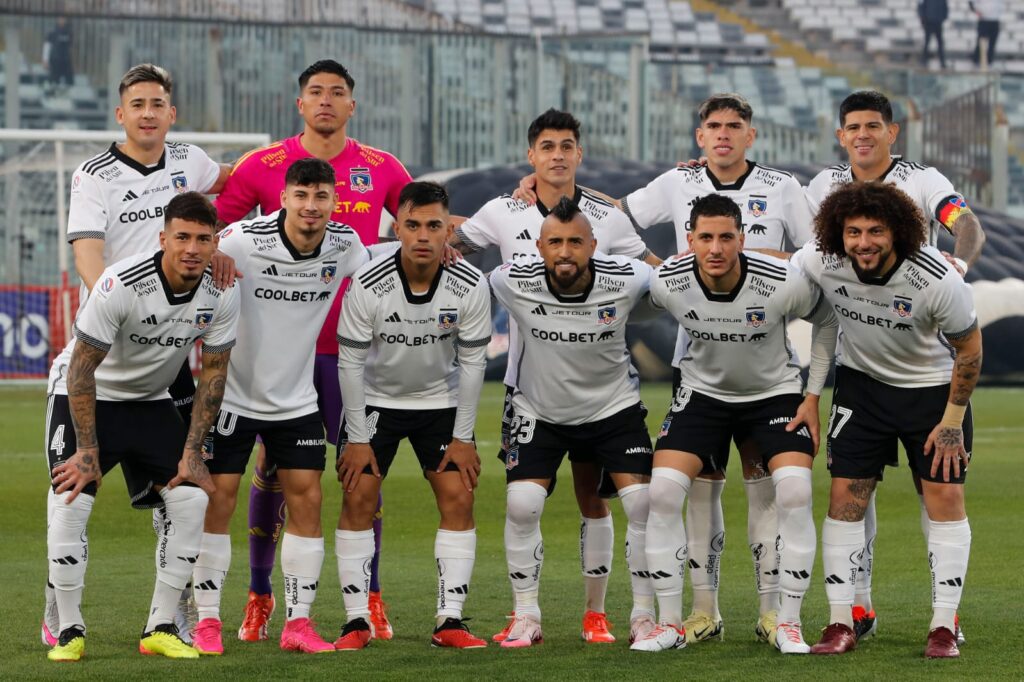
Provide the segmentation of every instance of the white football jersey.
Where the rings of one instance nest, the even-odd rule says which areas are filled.
[[[323,241],[311,254],[300,254],[286,236],[284,230],[285,213],[283,209],[267,216],[231,224],[220,233],[220,250],[234,259],[237,269],[245,275],[234,283],[241,293],[241,319],[237,346],[232,355],[222,409],[246,417],[268,421],[281,421],[313,413],[317,410],[317,395],[313,384],[315,343],[341,282],[369,260],[369,254],[352,227],[329,221]]]
[[[541,226],[550,211],[541,202],[531,206],[506,194],[489,201],[456,230],[461,242],[475,250],[481,250],[493,245],[499,248],[502,261],[507,262],[520,257],[537,255],[536,242],[540,235]],[[650,252],[624,213],[614,206],[577,186],[573,199],[590,222],[600,251],[604,253],[642,259]],[[509,326],[509,350],[506,374],[504,382],[507,386],[515,386],[518,357],[517,331],[515,323],[512,319]]]
[[[197,285],[189,293],[178,295],[172,291],[160,265],[162,251],[124,259],[108,267],[97,281],[95,288],[75,322],[73,338],[53,362],[49,378],[49,393],[67,395],[66,378],[72,352],[77,343],[86,343],[108,353],[95,372],[97,400],[139,401],[169,398],[168,387],[173,383],[196,340],[202,339],[204,353],[219,353],[234,347],[240,306],[236,287],[221,291],[214,286],[210,269],[206,271]]]
[[[657,177],[646,186],[635,191],[622,200],[623,210],[638,228],[644,229],[663,222],[673,221],[678,251],[687,251],[687,236],[690,226],[690,212],[695,199],[717,192],[734,200],[740,208],[745,235],[745,249],[762,248],[790,251],[800,247],[813,236],[813,218],[804,192],[799,182],[789,173],[749,161],[748,172],[732,184],[722,184],[706,166],[674,168]]]
[[[821,297],[819,288],[786,261],[755,252],[740,253],[741,276],[735,288],[727,293],[711,292],[701,278],[693,254],[669,259],[656,270],[651,286],[651,300],[656,306],[664,308],[678,321],[686,341],[677,362],[684,386],[723,401],[752,401],[783,394],[802,392],[800,365],[794,356],[786,331],[787,319],[807,318],[816,311]]]
[[[939,229],[949,230],[939,221],[939,211],[947,198],[954,198],[963,201],[963,197],[953,187],[950,181],[935,168],[905,161],[898,157],[893,157],[892,163],[879,180],[893,185],[907,194],[919,208],[928,224],[928,233],[927,244],[936,247]],[[850,164],[846,163],[832,166],[822,171],[813,178],[807,189],[807,197],[813,212],[817,213],[824,200],[837,186],[854,181]]]
[[[648,294],[653,270],[647,263],[624,257],[595,254],[591,261],[592,285],[579,296],[563,297],[550,289],[543,260],[538,256],[530,256],[502,266],[490,274],[491,287],[497,300],[506,307],[519,328],[518,371],[512,400],[516,410],[550,423],[576,425],[600,420],[639,402],[639,378],[631,363],[626,341],[626,324],[631,311]]]
[[[847,257],[839,258],[821,253],[815,241],[807,244],[793,256],[792,263],[818,285],[841,323],[836,359],[837,364],[863,372],[884,383],[905,387],[924,387],[950,383],[955,352],[946,338],[962,338],[978,326],[970,288],[935,247],[926,246],[899,263],[883,280],[861,281]]]
[[[379,407],[412,410],[439,409],[458,407],[460,392],[460,363],[478,366],[481,383],[486,363],[486,349],[491,333],[490,296],[486,280],[478,269],[465,262],[440,267],[428,291],[417,293],[412,291],[400,263],[401,251],[376,258],[357,272],[345,294],[338,326],[339,362],[344,374],[345,365],[362,367],[364,403]],[[346,422],[350,439],[356,442],[368,442],[360,424],[360,416],[348,410],[351,401],[345,396]],[[474,398],[471,414],[465,416],[464,432],[457,426],[456,437],[468,439],[472,434],[476,406]]]

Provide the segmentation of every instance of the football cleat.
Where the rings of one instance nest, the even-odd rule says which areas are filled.
[[[464,621],[458,618],[448,617],[442,624],[435,628],[430,644],[435,647],[443,647],[465,649],[485,648],[487,644],[485,640],[472,635]]]
[[[275,607],[275,600],[273,594],[260,594],[250,591],[244,614],[243,622],[238,631],[238,639],[242,641],[256,642],[268,639],[268,624]]]
[[[630,621],[630,634],[629,643],[632,644],[636,641],[645,637],[653,630],[657,627],[657,624],[650,615],[642,615]]]
[[[681,649],[686,647],[686,632],[680,627],[664,623],[658,625],[644,637],[635,641],[630,647],[631,650],[636,651],[656,652],[673,649]]]
[[[58,636],[60,634],[59,621],[56,600],[47,598],[45,605],[40,634],[42,643],[47,646],[52,647],[57,646],[59,641]]]
[[[955,631],[958,646],[963,646],[966,640],[961,627],[958,614],[956,614],[954,619]]]
[[[587,610],[583,617],[581,637],[584,641],[592,643],[610,643],[615,642],[615,638],[610,631],[611,625],[608,621],[605,613]]]
[[[755,634],[760,641],[775,645],[777,626],[777,611],[771,610],[761,615],[755,628]]]
[[[394,635],[393,630],[386,613],[387,604],[382,600],[380,591],[375,592],[371,591],[369,594],[369,601],[370,621],[373,628],[373,638],[377,639],[388,640],[392,639]]]
[[[775,645],[778,650],[784,654],[809,654],[810,648],[803,639],[801,629],[800,623],[779,623],[776,630]]]
[[[373,638],[372,628],[365,619],[360,617],[349,621],[343,628],[339,636],[333,644],[335,649],[345,651],[354,650],[358,650],[366,647]]]
[[[505,640],[512,627],[515,620],[515,612],[513,611],[506,617],[508,622],[502,630],[492,636],[491,640],[495,642],[501,642]]]
[[[334,645],[324,640],[315,630],[313,622],[308,618],[296,618],[291,620],[287,620],[281,634],[280,643],[280,649],[313,654],[321,654],[335,651]]]
[[[857,640],[855,633],[851,628],[841,623],[833,623],[824,628],[820,641],[810,648],[810,653],[818,655],[833,655],[846,653],[852,651],[856,648]]]
[[[937,627],[929,632],[925,652],[925,658],[958,658],[960,654],[957,644],[956,635],[946,627]]]
[[[222,639],[222,624],[220,620],[216,618],[205,618],[198,622],[193,632],[193,639],[192,646],[202,655],[222,655],[224,651]]]
[[[877,630],[877,621],[874,609],[867,611],[861,606],[855,604],[852,608],[852,613],[854,624],[853,630],[858,640],[874,635]]]
[[[721,618],[715,619],[709,613],[694,610],[682,623],[686,634],[687,645],[716,639],[724,641],[724,626]]]
[[[198,622],[198,610],[195,602],[191,582],[182,591],[179,597],[174,622],[178,629],[179,637],[187,644],[192,644],[192,635]]]
[[[527,614],[515,616],[507,636],[499,645],[503,648],[524,648],[543,643],[543,636],[540,622],[534,616]]]
[[[161,655],[169,658],[180,659],[199,659],[199,653],[196,649],[182,640],[179,635],[177,627],[172,623],[158,624],[153,630],[142,634],[139,645],[139,653],[146,655]]]
[[[76,626],[72,626],[64,630],[51,650],[47,653],[47,657],[50,661],[59,662],[76,662],[80,660],[84,657],[85,649],[85,637],[83,629]]]

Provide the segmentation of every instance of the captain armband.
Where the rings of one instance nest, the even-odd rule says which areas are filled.
[[[936,216],[940,223],[948,230],[952,233],[952,228],[957,219],[962,215],[967,214],[972,214],[973,212],[967,205],[965,200],[961,197],[956,195],[951,195],[943,200],[940,204],[936,212]]]

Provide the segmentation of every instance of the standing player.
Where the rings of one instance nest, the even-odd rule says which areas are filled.
[[[157,579],[147,623],[139,645],[140,653],[197,659],[199,653],[180,639],[174,621],[178,596],[185,587],[198,551],[202,520],[212,483],[203,460],[202,445],[219,409],[238,317],[238,298],[235,289],[217,290],[207,268],[217,247],[215,210],[203,196],[191,191],[173,198],[164,212],[165,228],[159,235],[160,251],[118,261],[100,275],[99,282],[75,321],[75,337],[55,360],[50,375],[46,441],[55,499],[48,518],[47,541],[50,578],[57,602],[59,639],[47,656],[51,661],[77,661],[84,655],[85,622],[80,609],[88,556],[87,525],[102,477],[120,462],[132,501],[155,491],[163,501],[156,562]],[[203,339],[203,366],[190,425],[186,428],[166,391],[197,339]]]
[[[330,219],[351,225],[365,245],[377,244],[382,211],[396,215],[399,192],[412,179],[402,164],[392,155],[363,144],[346,135],[347,124],[355,112],[354,79],[341,64],[329,59],[315,62],[299,76],[298,110],[304,121],[303,133],[249,153],[239,160],[216,204],[223,223],[237,222],[258,206],[264,215],[278,210],[285,172],[294,160],[314,157],[330,163],[336,174],[336,200]],[[262,445],[249,495],[250,585],[244,620],[238,634],[240,640],[257,641],[267,638],[267,623],[274,608],[271,582],[276,546],[284,525],[284,502],[280,482],[272,469],[267,470]],[[336,443],[342,407],[337,377],[337,344],[335,336],[342,297],[346,282],[342,282],[342,290],[334,300],[317,341],[313,380],[329,443]],[[393,634],[380,593],[378,565],[381,539],[381,503],[377,509],[374,526],[376,548],[372,565],[371,612],[377,638],[390,639]]]
[[[545,218],[562,197],[570,197],[590,222],[603,251],[644,260],[653,266],[662,262],[644,244],[621,211],[576,185],[575,174],[584,154],[580,141],[580,123],[572,114],[550,109],[531,123],[527,133],[528,145],[527,158],[535,170],[537,201],[535,207],[505,195],[491,200],[457,229],[452,243],[465,253],[481,250],[492,245],[499,247],[503,261],[537,253],[536,242]],[[614,534],[610,510],[598,492],[601,471],[590,461],[576,461],[575,452],[571,457],[576,498],[581,514],[581,567],[586,587],[586,602],[582,628],[582,638],[589,642],[614,642],[605,613],[605,599],[613,552]],[[512,394],[518,365],[517,328],[513,321],[510,325],[510,347],[505,380],[506,392],[502,429],[502,459],[507,446]],[[654,595],[642,592],[648,581],[638,578],[633,581],[637,611],[652,612]],[[505,639],[512,621],[494,638],[496,642]]]
[[[894,185],[911,198],[925,218],[927,225],[925,244],[936,247],[940,228],[947,230],[955,239],[952,257],[960,274],[964,275],[981,254],[985,236],[978,219],[968,207],[963,197],[937,169],[890,156],[891,147],[899,132],[899,125],[894,123],[891,104],[885,96],[876,91],[860,91],[849,95],[840,106],[837,138],[849,157],[849,162],[831,167],[818,174],[808,186],[807,195],[812,208],[816,213],[824,200],[837,186],[853,181],[878,181]],[[865,517],[865,549],[857,579],[856,599],[854,603],[855,631],[859,637],[874,634],[877,625],[871,597],[871,582],[873,566],[873,553],[877,530],[874,495],[872,495]],[[922,529],[927,539],[929,524],[921,487],[918,485]],[[961,644],[963,639],[958,620],[956,631]]]
[[[808,244],[794,256],[794,263],[816,282],[842,322],[842,336],[837,355],[836,382],[828,432],[828,462],[832,479],[829,510],[822,533],[826,593],[831,607],[830,623],[812,654],[842,654],[856,647],[852,607],[860,556],[864,549],[864,513],[885,466],[897,464],[897,441],[904,443],[910,467],[920,480],[929,526],[927,541],[931,574],[933,614],[925,655],[929,657],[959,657],[954,621],[963,589],[971,539],[964,503],[963,485],[972,445],[972,421],[969,400],[981,371],[982,343],[970,289],[934,246],[921,246],[926,237],[925,218],[906,194],[887,183],[854,183],[836,190],[821,205],[816,221],[817,244]]]
[[[191,189],[210,194],[221,191],[229,170],[213,162],[200,148],[188,144],[166,143],[166,137],[176,117],[176,109],[171,103],[173,81],[167,70],[152,64],[139,64],[128,70],[119,83],[120,102],[115,111],[116,121],[125,129],[124,143],[112,143],[106,151],[86,161],[77,168],[72,178],[68,219],[68,239],[71,243],[77,272],[81,280],[80,309],[84,305],[99,276],[108,265],[134,255],[150,253],[159,246],[159,238],[164,226],[164,209],[170,199]],[[171,396],[185,421],[189,421],[195,384],[186,359],[170,389]],[[56,642],[56,606],[51,588],[47,585],[42,634],[43,643],[53,646]],[[214,274],[219,286],[228,286],[234,273],[233,264],[222,258],[214,257]],[[153,493],[143,499],[132,501],[137,508],[162,506],[162,500]],[[179,618],[183,638],[188,639],[184,618]],[[52,491],[48,496],[47,510],[52,510]]]
[[[311,653],[334,651],[334,646],[318,637],[309,618],[323,560],[324,545],[320,520],[321,496],[320,479],[325,463],[324,431],[312,381],[314,341],[342,280],[370,259],[357,234],[350,227],[328,221],[336,201],[334,169],[323,160],[307,158],[295,162],[287,169],[280,210],[265,217],[233,224],[221,233],[220,249],[234,258],[246,276],[239,280],[242,321],[238,344],[228,374],[224,403],[217,422],[210,470],[216,488],[207,511],[201,550],[194,571],[195,597],[200,619],[193,638],[199,652],[216,655],[223,652],[219,609],[221,589],[230,564],[231,544],[228,532],[239,484],[257,435],[266,443],[268,462],[277,467],[290,519],[281,545],[287,612],[280,648]]]
[[[646,410],[640,401],[637,373],[630,364],[625,335],[627,319],[636,305],[647,296],[652,269],[645,263],[624,257],[594,255],[597,244],[590,222],[571,199],[563,196],[543,221],[536,245],[539,256],[526,256],[491,273],[493,293],[517,324],[517,371],[513,388],[509,443],[506,457],[507,501],[505,539],[508,570],[515,597],[514,619],[501,647],[509,648],[529,647],[542,641],[539,583],[544,554],[540,520],[550,485],[567,450],[571,460],[592,463],[609,474],[627,515],[627,562],[636,594],[651,595],[644,548],[648,506],[648,487],[652,451],[644,420]],[[631,620],[631,641],[653,629],[653,603],[647,609],[635,602]]]
[[[744,238],[740,208],[727,196],[712,194],[696,199],[690,211],[689,255],[673,257],[657,270],[650,290],[653,304],[667,309],[682,327],[688,340],[679,367],[682,376],[657,441],[650,492],[651,512],[648,521],[647,558],[659,605],[660,626],[630,648],[647,652],[684,647],[687,640],[682,624],[681,603],[688,537],[680,514],[688,491],[699,472],[725,469],[732,439],[741,452],[755,452],[770,475],[776,494],[779,538],[776,546],[781,598],[774,643],[782,653],[805,654],[809,651],[801,633],[800,608],[812,572],[816,543],[811,504],[811,469],[818,442],[818,400],[828,372],[838,326],[827,306],[821,306],[819,289],[785,261],[754,252],[742,253]],[[785,327],[789,319],[802,317],[829,323],[814,343],[806,398],[801,395],[800,365],[794,362]]]
[[[488,284],[479,270],[465,263],[442,266],[442,255],[452,231],[446,190],[433,182],[408,183],[400,195],[395,230],[401,244],[400,251],[373,260],[358,271],[346,296],[338,327],[339,373],[345,412],[337,469],[344,496],[336,537],[337,565],[348,620],[334,646],[343,651],[365,648],[372,636],[368,598],[370,576],[367,568],[374,553],[372,521],[381,486],[403,437],[409,439],[434,494],[441,515],[434,544],[438,578],[436,624],[431,643],[438,647],[483,648],[487,642],[472,635],[461,618],[475,559],[476,539],[473,505],[480,465],[473,434],[486,363],[485,353],[491,330]]]

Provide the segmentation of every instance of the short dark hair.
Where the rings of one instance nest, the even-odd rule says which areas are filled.
[[[731,110],[736,112],[746,123],[750,124],[752,120],[753,111],[751,106],[743,96],[737,93],[719,93],[711,96],[703,102],[698,109],[698,115],[702,124],[713,113],[723,110]]]
[[[166,92],[170,97],[173,87],[173,81],[171,75],[166,69],[151,63],[143,63],[131,67],[123,76],[119,84],[119,95],[123,95],[128,88],[139,83],[154,82],[162,86]]]
[[[201,192],[189,191],[174,196],[167,205],[164,211],[164,225],[166,229],[174,218],[205,225],[216,231],[218,218],[216,208]]]
[[[908,195],[891,184],[876,182],[851,182],[837,187],[822,203],[814,221],[815,234],[822,252],[844,258],[846,254],[843,236],[847,219],[860,217],[878,220],[893,232],[893,248],[898,257],[902,258],[917,252],[925,241],[927,234],[927,226],[923,215],[917,205]]]
[[[864,90],[855,92],[846,97],[840,105],[839,114],[840,127],[844,126],[847,114],[856,111],[878,111],[887,125],[893,122],[893,112],[890,100],[882,93],[872,90]]]
[[[285,176],[285,185],[315,186],[321,184],[328,184],[334,187],[336,178],[333,167],[327,162],[317,158],[306,158],[295,161],[288,169]]]
[[[554,217],[562,223],[568,223],[574,220],[577,215],[583,215],[577,203],[567,196],[563,195],[557,204],[549,210],[549,215]]]
[[[329,73],[334,74],[342,78],[346,83],[350,91],[354,90],[355,83],[354,79],[346,68],[338,62],[332,59],[323,59],[315,62],[305,69],[299,76],[298,81],[300,92],[303,90],[312,76],[321,73]]]
[[[398,201],[399,209],[403,208],[408,204],[410,208],[415,208],[440,203],[447,211],[449,207],[449,197],[445,187],[438,183],[430,181],[415,181],[406,184],[400,193]]]
[[[733,219],[738,231],[743,232],[742,215],[739,207],[730,197],[713,193],[699,198],[693,203],[690,214],[688,230],[695,231],[699,217],[725,217]]]
[[[543,131],[548,130],[571,130],[575,139],[579,143],[581,122],[570,113],[550,108],[536,118],[529,126],[527,135],[528,139],[528,146],[532,147]]]

